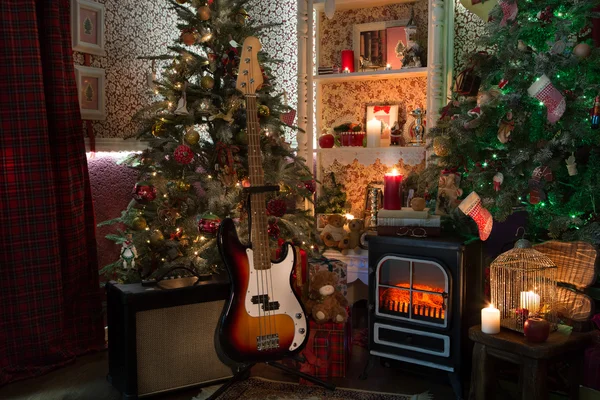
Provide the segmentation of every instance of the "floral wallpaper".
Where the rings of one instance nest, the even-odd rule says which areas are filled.
[[[156,97],[146,88],[147,75],[151,70],[151,61],[136,59],[140,56],[166,54],[168,46],[180,35],[176,27],[177,17],[170,8],[168,0],[96,0],[106,6],[105,25],[105,40],[106,56],[92,56],[91,66],[105,69],[106,77],[106,121],[92,121],[95,137],[100,138],[110,138],[131,137],[137,133],[137,127],[132,121],[132,116],[140,109],[154,101]],[[297,94],[297,40],[296,35],[297,5],[295,0],[284,0],[276,2],[252,0],[248,9],[251,18],[255,18],[261,23],[280,23],[281,25],[266,29],[264,35],[261,39],[265,51],[284,61],[276,71],[276,84],[278,88],[287,90],[290,105],[295,107]],[[84,65],[84,57],[82,53],[74,52],[75,64]],[[156,70],[159,75],[164,64],[157,63]]]
[[[485,23],[476,15],[469,11],[461,4],[460,0],[455,0],[455,13],[454,30],[455,34],[454,53],[454,77],[466,67],[466,62],[465,57],[477,49],[476,42],[479,36],[483,34]]]
[[[353,43],[353,26],[357,24],[397,20],[410,19],[412,4],[405,3],[359,9],[336,11],[334,17],[330,20],[321,13],[320,27],[319,60],[319,66],[330,66],[341,63],[340,54],[343,49],[352,49]],[[424,54],[427,54],[428,0],[418,0],[414,5],[414,22],[417,27],[416,41],[424,47]]]
[[[421,172],[425,167],[426,162],[423,153],[423,157],[421,162],[415,165],[406,164],[402,158],[394,165],[384,165],[378,158],[370,165],[362,164],[356,160],[349,164],[334,161],[330,166],[324,169],[323,176],[327,176],[330,172],[334,173],[337,182],[343,184],[346,190],[347,200],[351,206],[351,214],[360,218],[364,217],[366,189],[371,182],[378,182],[383,181],[384,174],[389,172],[391,168],[396,168],[402,175],[406,176],[412,172]]]
[[[424,108],[426,104],[426,77],[416,77],[414,78],[362,81],[357,81],[323,84],[322,89],[322,110],[321,127],[325,129],[332,128],[334,123],[340,118],[348,115],[353,117],[355,121],[365,122],[366,114],[366,106],[370,104],[400,104],[399,119],[401,123],[405,121],[407,113],[418,107]]]

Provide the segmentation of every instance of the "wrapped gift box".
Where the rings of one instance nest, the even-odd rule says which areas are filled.
[[[309,260],[308,266],[309,268],[309,276],[311,276],[319,271],[323,270],[327,270],[336,273],[338,276],[338,283],[336,287],[346,298],[347,296],[347,264],[339,260],[335,259],[330,259],[323,257],[318,259],[314,258]]]

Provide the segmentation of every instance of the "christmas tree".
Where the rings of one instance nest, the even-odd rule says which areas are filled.
[[[443,109],[437,127],[429,132],[434,153],[433,162],[422,176],[430,188],[436,188],[441,172],[459,174],[464,195],[475,191],[481,200],[481,206],[488,209],[496,220],[502,221],[517,210],[526,210],[528,215],[527,233],[535,239],[559,238],[567,240],[581,239],[600,245],[600,216],[596,196],[600,202],[600,133],[598,122],[600,115],[600,52],[593,46],[591,17],[598,17],[593,11],[599,1],[536,1],[499,0],[498,5],[493,8],[479,47],[487,50],[468,55],[467,68],[458,75],[452,101]]]
[[[169,48],[170,54],[145,58],[167,62],[161,77],[154,81],[155,92],[160,99],[137,114],[142,126],[139,137],[148,140],[149,148],[140,154],[132,154],[123,163],[139,171],[139,180],[133,191],[133,199],[120,217],[102,224],[122,223],[125,227],[106,237],[122,245],[121,258],[100,271],[110,278],[126,282],[138,281],[143,278],[156,277],[173,268],[184,267],[200,273],[213,273],[221,264],[216,243],[218,224],[226,217],[233,218],[238,224],[240,238],[247,238],[248,224],[245,187],[249,185],[245,98],[235,87],[242,44],[247,36],[260,36],[261,30],[269,26],[258,26],[244,8],[247,0],[180,0],[168,2],[179,18],[180,39]],[[264,84],[257,93],[258,119],[262,132],[260,141],[266,185],[278,185],[281,191],[269,194],[265,207],[269,217],[268,230],[274,247],[280,237],[301,246],[310,247],[309,233],[313,228],[313,217],[298,204],[313,197],[314,186],[310,172],[285,139],[286,132],[294,132],[289,116],[294,111],[282,102],[283,93],[274,92],[272,69],[277,63],[264,53],[258,53]]]

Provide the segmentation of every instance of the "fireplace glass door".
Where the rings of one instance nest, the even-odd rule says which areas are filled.
[[[447,272],[440,264],[430,261],[390,256],[382,258],[377,267],[377,290],[379,299],[376,306],[377,315],[398,319],[409,320],[413,322],[426,325],[447,326],[448,316],[448,299],[449,281]]]

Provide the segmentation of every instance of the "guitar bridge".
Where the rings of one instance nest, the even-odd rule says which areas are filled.
[[[265,335],[257,336],[257,350],[262,351],[271,350],[279,348],[279,334],[271,334],[269,335]]]

